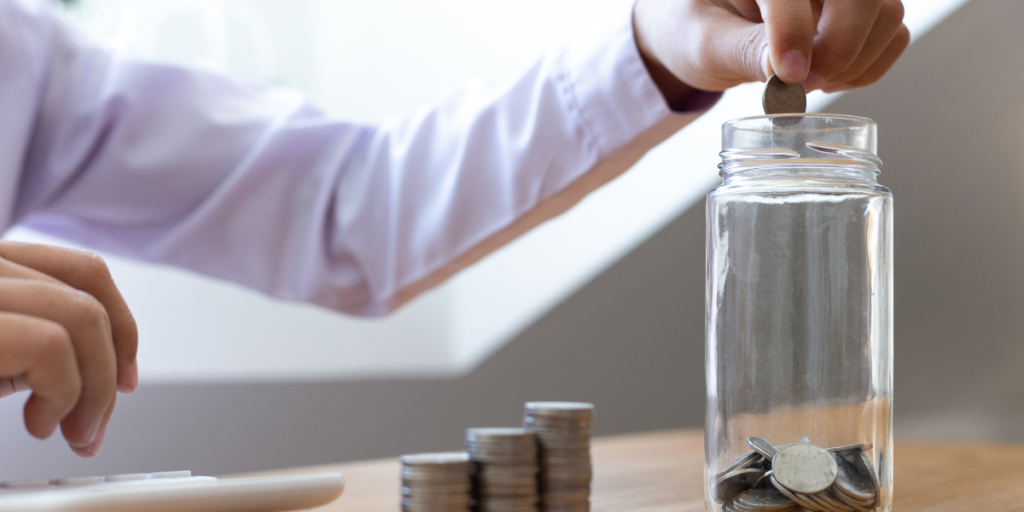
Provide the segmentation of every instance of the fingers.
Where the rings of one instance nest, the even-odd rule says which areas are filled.
[[[823,6],[819,29],[820,34],[814,40],[814,59],[811,70],[821,81],[828,81],[851,66],[860,54],[880,12],[884,0],[825,0]]]
[[[31,389],[27,382],[25,382],[24,378],[20,376],[14,377],[4,377],[0,378],[0,398],[4,398],[18,392],[27,391]]]
[[[61,325],[44,319],[12,313],[0,312],[0,351],[5,356],[0,358],[0,375],[18,375],[34,392],[26,404],[24,412],[26,427],[30,434],[41,439],[49,437],[63,418],[72,410],[79,398],[81,389],[80,378],[70,335]]]
[[[123,392],[133,392],[138,383],[138,372],[136,360],[138,335],[136,323],[126,303],[115,284],[105,262],[95,254],[84,251],[59,247],[11,242],[0,242],[0,257],[25,268],[18,277],[40,279],[43,274],[92,295],[103,305],[110,320],[113,342],[117,359],[117,388]]]
[[[865,42],[858,55],[850,65],[836,75],[829,77],[823,74],[823,79],[831,83],[842,83],[850,81],[864,74],[875,62],[890,45],[897,33],[903,26],[904,7],[900,1],[884,1],[882,5],[874,24],[866,38]]]
[[[87,446],[71,446],[72,450],[78,455],[82,457],[92,457],[100,453],[105,437],[107,426],[114,410],[116,399],[116,394],[104,414],[100,422],[100,426],[92,442]],[[63,434],[67,435],[66,430]],[[64,428],[62,423],[62,429]]]
[[[768,54],[772,72],[788,83],[799,83],[805,80],[810,69],[814,38],[816,30],[814,13],[811,2],[817,0],[759,0],[760,11],[764,24],[769,50]]]
[[[869,85],[879,80],[895,63],[910,44],[910,32],[905,26],[901,26],[889,44],[881,54],[864,73],[854,79],[843,82],[828,84],[822,89],[826,92],[834,92]]]
[[[60,325],[70,338],[80,375],[74,376],[81,379],[81,393],[77,404],[61,422],[62,430],[67,441],[74,448],[87,449],[92,445],[103,425],[104,416],[113,402],[117,391],[116,372],[116,360],[112,342],[110,321],[103,305],[90,295],[80,290],[43,281],[7,278],[0,280],[0,311],[20,314],[50,321]]]

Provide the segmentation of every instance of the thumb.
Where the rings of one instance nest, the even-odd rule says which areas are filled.
[[[757,0],[764,22],[763,26],[768,45],[768,74],[774,73],[787,83],[799,83],[804,81],[809,73],[815,28],[814,12],[811,4],[812,0]]]

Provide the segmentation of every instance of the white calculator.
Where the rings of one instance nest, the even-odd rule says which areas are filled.
[[[345,487],[342,474],[332,473],[290,476],[228,479],[191,475],[190,470],[158,473],[147,473],[7,483],[0,484],[0,512],[271,512],[305,510],[330,503],[339,497]]]

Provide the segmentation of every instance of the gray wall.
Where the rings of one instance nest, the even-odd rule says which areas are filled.
[[[0,405],[0,479],[188,468],[209,474],[395,455],[404,452],[458,448],[465,426],[517,423],[522,402],[531,399],[593,400],[599,405],[598,434],[701,425],[703,417],[703,205],[697,205],[543,318],[470,375],[458,380],[411,380],[302,384],[147,386],[120,401],[102,456],[90,461],[76,459],[58,439],[40,443],[27,438],[11,399]],[[1024,19],[1024,2],[1013,0],[973,1],[919,41],[884,81],[868,89],[849,93],[831,107],[833,111],[871,117],[879,122],[884,182],[896,196],[896,422],[899,435],[1024,441],[1024,342],[1024,158],[1024,100],[1017,95],[1024,78],[1024,36],[1018,22]]]

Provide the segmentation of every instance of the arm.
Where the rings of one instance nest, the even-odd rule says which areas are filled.
[[[473,84],[416,111],[397,116],[377,126],[362,126],[325,116],[293,94],[250,87],[204,72],[120,58],[90,44],[51,16],[35,20],[49,47],[43,90],[13,220],[94,247],[142,259],[184,267],[251,286],[281,298],[308,301],[355,314],[380,314],[392,309],[541,222],[567,209],[590,191],[623,172],[647,151],[698,115],[672,113],[646,71],[635,43],[628,10],[615,26],[541,60],[510,85]]]

